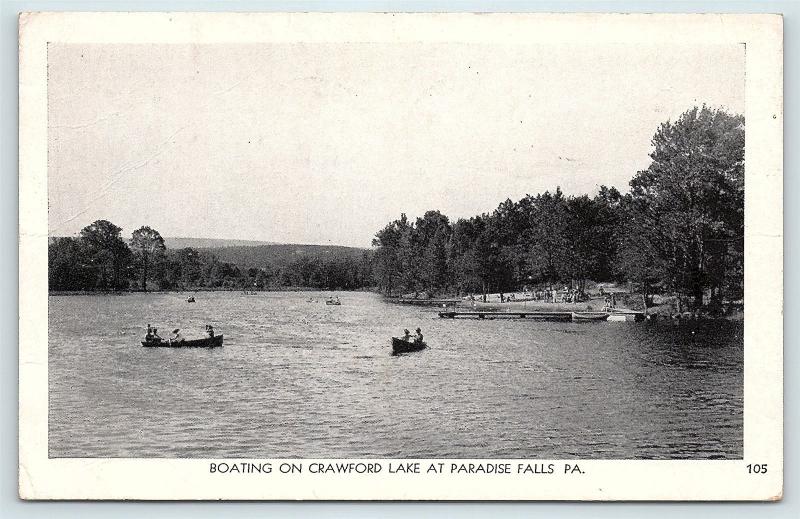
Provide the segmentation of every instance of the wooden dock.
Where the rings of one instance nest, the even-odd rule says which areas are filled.
[[[459,318],[484,319],[527,319],[543,321],[572,321],[572,312],[523,311],[505,312],[472,310],[474,311],[443,311],[438,313],[439,317],[452,319]]]
[[[542,321],[553,321],[564,322],[568,321],[583,322],[601,321],[638,322],[644,320],[644,313],[632,311],[611,313],[597,312],[569,312],[527,311],[516,311],[510,312],[489,310],[485,311],[473,310],[471,311],[442,311],[438,312],[439,317],[453,319],[459,318],[476,319],[526,319]]]
[[[423,306],[440,306],[444,305],[451,306],[455,305],[460,302],[460,299],[424,299],[402,298],[398,298],[393,301],[399,304]]]

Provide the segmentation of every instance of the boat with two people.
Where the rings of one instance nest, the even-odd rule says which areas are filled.
[[[326,305],[333,305],[337,306],[342,304],[341,303],[337,295],[326,300]]]
[[[425,349],[428,345],[424,342],[420,327],[419,329],[417,327],[415,336],[411,336],[409,329],[405,329],[403,337],[392,337],[391,344],[392,342],[392,354],[395,355],[417,351]]]

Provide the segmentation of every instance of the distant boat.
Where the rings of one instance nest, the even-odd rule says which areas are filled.
[[[572,321],[606,321],[610,314],[607,312],[572,312]]]
[[[194,296],[191,296],[187,298],[187,302],[190,303],[195,303],[195,299]]]
[[[215,335],[217,336],[190,340],[185,340],[177,342],[171,342],[167,340],[153,341],[142,341],[141,344],[145,347],[169,347],[173,348],[182,347],[203,347],[207,348],[214,347],[221,347],[223,344],[223,335]]]
[[[417,351],[425,349],[428,345],[424,342],[414,342],[406,341],[402,339],[396,337],[392,337],[393,354],[396,354]]]
[[[327,301],[326,299],[326,305],[341,305],[341,303],[337,298],[336,300],[332,299],[328,299]]]

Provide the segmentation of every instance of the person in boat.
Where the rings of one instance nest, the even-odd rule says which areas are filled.
[[[409,330],[408,329],[404,329],[404,333],[401,339],[406,342],[411,342],[411,335]]]
[[[152,331],[152,340],[156,342],[160,342],[163,340],[158,334],[158,330],[157,328],[153,328]]]
[[[213,338],[215,335],[214,331],[213,326],[209,325],[206,325],[206,332],[209,338]]]
[[[416,329],[416,333],[414,337],[414,342],[417,343],[422,343],[423,341],[423,335],[420,328],[419,327]]]
[[[147,330],[146,334],[145,341],[149,342],[153,340],[154,336],[153,335],[153,329],[149,323],[147,326]]]
[[[173,335],[169,340],[170,343],[175,343],[184,342],[184,338],[180,333],[180,329],[177,329],[173,330]]]

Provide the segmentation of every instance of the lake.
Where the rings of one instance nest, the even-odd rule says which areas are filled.
[[[49,457],[276,458],[451,458],[740,459],[743,454],[743,329],[741,322],[717,322],[691,327],[660,323],[561,323],[518,320],[439,320],[435,308],[400,306],[371,293],[338,293],[342,306],[326,306],[323,299],[332,293],[268,292],[250,296],[234,292],[199,292],[193,305],[186,302],[187,293],[49,296]],[[212,324],[225,341],[222,349],[143,348],[140,343],[149,322],[165,337],[178,326],[187,339],[203,336],[204,324]],[[390,337],[421,326],[429,349],[391,357]]]

